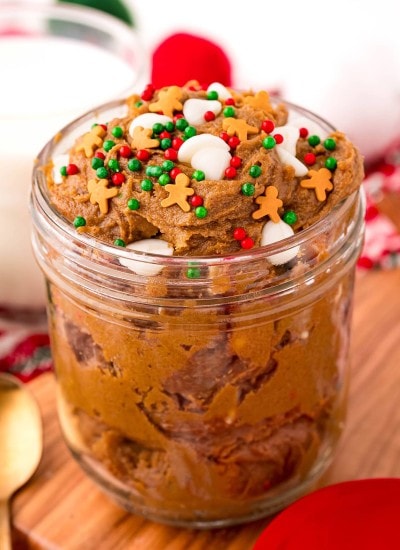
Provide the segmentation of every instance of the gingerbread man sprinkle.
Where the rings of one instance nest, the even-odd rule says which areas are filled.
[[[131,146],[139,150],[144,149],[155,148],[159,146],[159,140],[151,137],[152,133],[152,129],[144,128],[140,126],[136,126],[133,131],[132,135],[132,139]]]
[[[190,212],[190,206],[186,198],[194,194],[194,189],[188,187],[191,179],[183,173],[179,173],[175,180],[175,184],[166,184],[165,189],[169,194],[169,196],[161,201],[161,207],[167,207],[176,204],[185,212]]]
[[[271,111],[272,107],[269,98],[269,94],[265,91],[260,91],[253,96],[246,96],[244,99],[244,103],[256,109],[260,109],[267,113]]]
[[[90,202],[93,204],[98,204],[102,214],[107,214],[108,210],[108,199],[116,196],[120,191],[116,188],[108,188],[107,186],[109,182],[107,179],[102,179],[98,180],[94,179],[90,179],[87,185],[90,196]]]
[[[268,215],[273,222],[278,223],[281,219],[278,213],[278,210],[283,204],[282,200],[277,198],[278,196],[278,190],[275,186],[271,185],[266,188],[264,196],[260,196],[256,198],[255,202],[261,206],[257,211],[253,212],[252,217],[256,220]]]
[[[171,86],[166,89],[159,92],[158,100],[156,102],[149,104],[149,112],[162,112],[163,114],[172,118],[175,111],[182,111],[183,107],[182,103],[179,101],[182,97],[182,91],[180,87],[176,86]]]
[[[103,145],[103,137],[105,136],[106,132],[105,128],[101,125],[97,124],[98,125],[93,126],[90,131],[83,135],[81,142],[76,148],[76,152],[83,151],[86,157],[90,158],[94,155],[94,151],[99,148]]]
[[[259,131],[257,127],[249,125],[244,119],[237,119],[230,117],[223,119],[223,129],[227,132],[230,137],[236,134],[240,141],[247,140],[247,134],[255,134]]]
[[[333,189],[333,185],[330,180],[332,176],[332,172],[326,168],[321,168],[318,170],[309,170],[308,173],[311,179],[305,179],[300,182],[301,187],[309,189],[314,189],[316,197],[318,201],[322,202],[326,200],[326,191],[330,191]]]

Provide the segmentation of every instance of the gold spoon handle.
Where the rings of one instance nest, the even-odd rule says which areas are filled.
[[[0,500],[0,550],[12,550],[11,541],[10,518],[9,509],[9,505],[7,500]]]

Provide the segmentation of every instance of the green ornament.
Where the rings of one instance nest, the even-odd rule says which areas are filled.
[[[119,126],[117,126],[113,128],[111,132],[114,137],[117,138],[121,138],[123,135],[123,129]]]
[[[153,188],[153,183],[148,179],[143,179],[141,182],[141,189],[144,191],[150,192]]]
[[[104,160],[100,158],[96,157],[93,157],[91,161],[91,165],[93,169],[97,170],[99,168],[104,166]]]
[[[328,157],[325,162],[325,167],[330,170],[332,171],[336,169],[337,165],[337,160],[333,157]]]
[[[242,194],[246,196],[250,196],[254,195],[255,191],[255,186],[251,183],[244,183],[241,188]]]
[[[164,186],[170,183],[171,179],[169,175],[165,173],[164,173],[160,175],[158,179],[158,183],[162,186]]]
[[[120,239],[116,239],[114,242],[115,247],[116,246],[125,247],[126,245],[124,240]]]
[[[262,172],[262,170],[260,166],[256,165],[252,165],[249,170],[249,175],[254,178],[256,178],[260,176]]]
[[[74,219],[73,224],[75,228],[82,227],[86,225],[86,221],[84,217],[80,216],[78,216]]]
[[[309,145],[313,146],[313,147],[318,145],[320,142],[321,141],[319,136],[315,135],[311,135],[308,139],[308,141]]]
[[[115,142],[111,140],[105,140],[103,143],[103,147],[106,152],[108,152],[115,146]]]
[[[175,124],[177,130],[182,131],[184,131],[189,125],[186,119],[182,118],[178,118]]]
[[[331,151],[335,150],[336,146],[336,141],[332,138],[327,138],[324,142],[324,146],[327,150]]]
[[[140,207],[140,203],[137,199],[133,198],[132,198],[128,200],[127,205],[130,210],[138,210]]]
[[[104,167],[99,167],[96,171],[96,175],[99,179],[103,179],[108,178],[109,174],[107,169],[103,166]]]
[[[142,167],[142,165],[140,161],[138,159],[134,158],[129,160],[127,165],[129,170],[134,171],[140,171]]]
[[[203,181],[205,178],[205,173],[203,171],[199,170],[194,170],[196,171],[192,174],[192,178],[196,179],[198,181]]]
[[[108,163],[108,167],[113,171],[115,172],[119,172],[120,171],[120,167],[119,163],[117,159],[110,159]]]
[[[206,96],[208,100],[218,100],[218,92],[216,91],[209,91],[208,93],[207,91],[207,96]]]
[[[262,144],[265,149],[271,149],[275,147],[276,143],[276,141],[274,137],[272,136],[266,136],[268,137],[264,138]]]
[[[293,211],[289,210],[283,214],[283,221],[288,224],[291,225],[295,224],[298,218],[297,217],[296,213]]]
[[[228,106],[223,109],[223,113],[224,117],[230,118],[235,116],[235,110],[232,106]]]
[[[206,217],[208,213],[208,209],[203,206],[198,206],[195,210],[195,214],[197,218],[202,219]]]

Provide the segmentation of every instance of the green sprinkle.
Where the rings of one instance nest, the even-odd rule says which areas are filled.
[[[104,166],[104,160],[100,158],[96,157],[94,157],[93,159],[92,157],[91,164],[92,168],[96,170],[99,168]]]
[[[125,240],[120,239],[116,239],[114,242],[115,247],[116,246],[125,247],[126,245],[124,241]]]
[[[313,147],[319,144],[320,142],[321,141],[319,136],[315,135],[311,135],[308,139],[308,143]]]
[[[218,100],[218,92],[216,91],[209,91],[208,93],[207,91],[207,96],[206,96],[208,100]]]
[[[201,219],[206,217],[208,213],[208,209],[203,206],[199,206],[195,209],[195,213],[196,217]]]
[[[165,173],[164,173],[160,175],[158,179],[158,183],[162,186],[164,186],[170,183],[171,179],[169,175]]]
[[[184,131],[184,135],[187,139],[193,137],[197,134],[197,131],[195,127],[191,126],[187,126]]]
[[[276,143],[276,141],[274,137],[272,136],[267,136],[267,137],[263,139],[262,144],[265,149],[271,149],[275,147]]]
[[[186,274],[189,279],[196,279],[200,277],[201,276],[201,272],[199,268],[193,267],[189,268],[188,267]]]
[[[119,126],[115,126],[111,131],[112,135],[116,138],[121,138],[123,135],[123,129]]]
[[[141,189],[148,192],[152,190],[153,188],[153,183],[148,179],[143,179],[141,182]]]
[[[164,125],[160,123],[156,123],[152,126],[152,130],[155,135],[160,134],[164,129]]]
[[[288,224],[291,225],[295,224],[298,218],[297,217],[296,213],[293,211],[289,210],[283,214],[283,221]]]
[[[169,172],[173,169],[175,165],[173,161],[169,160],[165,160],[162,164],[161,166],[163,171],[168,172]]]
[[[229,117],[234,117],[235,115],[235,110],[232,106],[228,106],[223,109],[223,115],[228,118]]]
[[[241,188],[242,194],[246,196],[250,196],[254,195],[255,191],[255,186],[251,183],[244,183]]]
[[[262,170],[260,166],[256,165],[252,165],[249,170],[249,175],[252,177],[256,178],[260,176],[262,172]]]
[[[142,166],[141,162],[138,159],[134,158],[136,159],[131,159],[129,160],[127,165],[129,170],[134,171],[140,171],[142,167]]]
[[[326,149],[331,151],[335,150],[336,146],[336,141],[332,138],[327,138],[324,142],[324,146]]]
[[[86,225],[86,221],[84,217],[80,216],[78,216],[74,219],[73,224],[76,227],[74,228],[82,227]]]
[[[108,163],[108,167],[113,171],[115,172],[119,172],[120,171],[120,167],[119,163],[117,159],[110,159]]]
[[[160,146],[162,150],[165,150],[171,147],[172,142],[171,139],[167,138],[163,138],[160,142]]]
[[[108,178],[109,174],[107,169],[104,167],[99,167],[96,171],[96,175],[99,179],[103,179]]]
[[[173,122],[172,121],[168,121],[165,125],[165,130],[169,132],[173,132],[175,130],[175,126]]]
[[[189,125],[189,124],[185,118],[178,118],[175,124],[176,128],[180,131],[184,131]]]
[[[198,181],[203,181],[205,178],[205,173],[203,171],[199,170],[194,170],[196,171],[192,174],[192,178],[196,179]]]
[[[111,140],[107,140],[103,142],[103,147],[106,152],[108,152],[115,146],[115,142]]]
[[[138,101],[133,105],[136,105],[134,106],[138,108],[140,107],[144,104],[142,103],[144,102]]]
[[[147,176],[154,177],[160,177],[163,172],[162,168],[161,166],[153,165],[149,165],[148,167],[147,165],[145,172]]]
[[[137,199],[133,198],[132,198],[128,200],[127,205],[130,210],[138,210],[140,207],[140,203]]]
[[[325,162],[325,167],[330,170],[332,171],[336,169],[337,165],[337,160],[333,157],[328,157]]]
[[[63,176],[67,176],[67,168],[66,166],[62,166],[60,169],[60,174]]]

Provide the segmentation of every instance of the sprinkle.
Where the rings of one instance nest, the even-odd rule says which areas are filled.
[[[63,176],[67,176],[67,166],[61,166],[60,169],[60,174]]]
[[[255,191],[255,186],[251,183],[244,183],[241,188],[241,190],[242,194],[246,196],[250,196],[254,195]]]
[[[164,139],[171,139],[171,133],[165,130],[163,130],[159,135],[159,137],[161,140]]]
[[[77,165],[75,164],[68,164],[66,168],[66,171],[67,175],[74,175],[78,173],[79,171],[79,169]]]
[[[138,159],[141,161],[147,161],[150,157],[150,153],[145,149],[139,149],[136,154],[137,159]]]
[[[225,173],[224,174],[227,179],[233,179],[236,177],[237,173],[236,168],[230,166],[225,169]]]
[[[113,184],[116,185],[123,185],[121,184],[125,182],[125,176],[123,173],[119,172],[113,174],[111,179]]]
[[[165,150],[164,155],[165,159],[173,161],[176,161],[178,158],[178,153],[175,149],[171,148],[169,148]]]
[[[108,152],[115,146],[115,142],[112,140],[107,140],[103,142],[103,147],[106,152]]]
[[[197,180],[198,181],[203,181],[205,178],[205,173],[201,170],[195,170],[193,174],[192,173],[192,178]]]
[[[267,133],[271,133],[275,128],[275,125],[273,121],[268,119],[267,119],[262,122],[261,127],[262,130]]]
[[[305,138],[307,137],[309,132],[307,128],[303,127],[302,127],[300,128],[299,129],[299,135],[301,138]]]
[[[145,171],[146,175],[152,177],[156,177],[156,178],[160,177],[163,172],[162,167],[157,165],[150,165],[146,167]]]
[[[108,166],[112,171],[117,172],[120,170],[120,166],[118,160],[116,159],[110,159],[108,163]]]
[[[90,202],[93,204],[98,204],[102,214],[107,214],[108,210],[108,199],[116,196],[119,192],[117,188],[108,188],[108,183],[109,183],[107,179],[103,179],[97,180],[93,179],[89,181],[87,186],[90,196]]]
[[[311,165],[315,164],[316,160],[316,155],[313,153],[309,152],[304,155],[304,159],[305,164],[310,165]]]
[[[104,167],[99,167],[96,171],[96,175],[99,179],[103,179],[108,177],[109,173],[107,169],[103,166]]]
[[[195,267],[190,267],[189,269],[188,267],[186,274],[189,279],[196,279],[200,277],[201,276],[201,272],[199,268]]]
[[[224,119],[222,125],[223,129],[227,132],[230,137],[235,135],[242,141],[247,140],[249,134],[255,134],[259,131],[257,127],[249,125],[244,119],[237,119],[226,116],[225,112],[229,107],[224,110],[224,114],[227,118]]]
[[[130,147],[125,145],[124,145],[120,147],[119,151],[118,151],[120,156],[124,158],[130,158],[132,155],[132,151]]]
[[[212,90],[207,92],[207,100],[218,100],[219,96],[217,91]]]
[[[206,122],[210,122],[214,120],[215,120],[216,116],[215,115],[212,111],[206,111],[204,114],[204,119]]]
[[[170,183],[171,179],[171,178],[168,174],[164,173],[160,175],[158,179],[158,183],[162,186],[164,186]]]
[[[204,205],[203,204],[203,199],[201,196],[197,195],[193,195],[189,198],[189,202],[192,207],[196,207]]]
[[[182,173],[181,169],[174,167],[170,172],[170,177],[174,180],[175,180],[177,176],[181,173]]]
[[[145,101],[149,101],[152,99],[155,90],[152,84],[148,84],[144,90],[141,95],[141,99],[142,99]]]
[[[284,222],[290,225],[292,225],[296,223],[297,219],[298,219],[296,213],[293,211],[289,210],[284,213],[282,218]]]
[[[236,113],[235,114],[235,110],[232,106],[228,106],[223,109],[223,113],[224,117],[229,118],[234,117]]]
[[[194,189],[188,187],[190,183],[190,179],[183,173],[181,173],[176,177],[175,184],[169,184],[164,187],[169,194],[169,196],[161,201],[161,207],[168,207],[177,204],[184,212],[188,212],[191,209],[187,201],[187,197],[194,194]]]
[[[121,239],[116,239],[114,242],[114,244],[115,246],[124,247],[126,246],[125,241]]]
[[[311,135],[308,139],[308,142],[310,146],[315,146],[319,144],[320,142],[321,141],[319,136],[315,135]]]
[[[98,150],[97,150],[94,155],[94,157],[99,158],[103,160],[105,160],[105,155],[102,151]]]
[[[326,168],[321,168],[318,170],[309,170],[308,174],[310,177],[309,179],[305,179],[300,182],[301,187],[309,189],[314,189],[316,197],[318,201],[322,202],[326,200],[326,191],[330,191],[333,189],[333,185],[330,180],[333,174]]]
[[[197,206],[195,210],[195,214],[197,218],[201,219],[205,218],[208,214],[208,209],[203,206]]]
[[[264,91],[259,91],[253,96],[246,96],[244,99],[244,103],[251,106],[255,109],[259,109],[267,113],[272,109],[269,98],[268,92]]]
[[[172,121],[168,121],[165,125],[165,127],[166,131],[171,132],[173,132],[175,129],[175,125]]]
[[[197,133],[197,131],[195,127],[193,126],[187,126],[184,131],[184,136],[187,140],[188,139],[195,136]]]
[[[327,138],[324,142],[324,147],[328,150],[332,151],[335,150],[336,146],[336,141],[332,138]]]
[[[172,139],[172,148],[178,151],[184,142],[181,138],[177,138],[177,137]]]
[[[250,249],[254,247],[254,240],[250,237],[246,237],[240,241],[240,244],[243,249]]]
[[[230,161],[230,165],[234,167],[235,168],[239,168],[242,164],[242,159],[238,156],[233,156]]]
[[[267,136],[267,137],[263,139],[262,144],[265,149],[271,149],[275,147],[276,143],[275,138],[271,136]]]
[[[103,138],[106,133],[106,129],[104,129],[102,125],[95,124],[91,129],[89,133],[84,134],[79,144],[76,148],[76,152],[83,151],[86,157],[90,158],[93,156],[95,149],[100,148],[103,144]]]
[[[230,106],[235,106],[235,101],[233,97],[230,97],[225,100],[225,105]]]
[[[176,111],[182,111],[183,106],[180,100],[182,96],[182,91],[180,87],[176,86],[171,86],[159,92],[157,101],[149,105],[149,111],[154,112],[161,112],[165,115],[172,117],[175,110]]]
[[[257,220],[265,216],[269,216],[272,221],[276,223],[280,221],[280,217],[278,213],[278,210],[283,204],[282,200],[278,199],[278,189],[273,185],[266,187],[263,197],[262,195],[256,198],[255,202],[261,206],[257,211],[253,212],[252,217]]]
[[[134,171],[140,171],[142,167],[142,166],[141,162],[137,159],[136,158],[134,159],[129,160],[127,165],[129,170]]]
[[[132,140],[132,146],[138,150],[142,150],[154,148],[159,146],[159,139],[152,139],[152,130],[150,129],[144,128],[140,126],[136,126],[131,134]]]
[[[235,136],[233,136],[228,139],[228,144],[231,149],[236,149],[240,143],[240,141],[239,137]]]
[[[164,129],[164,125],[158,122],[157,122],[153,124],[152,129],[153,133],[157,135],[157,134],[161,134],[161,133]]]
[[[162,150],[165,150],[171,147],[172,143],[171,139],[167,138],[165,138],[160,141],[160,146]]]
[[[142,190],[148,192],[150,192],[153,188],[153,183],[148,179],[143,179],[140,185]]]
[[[337,165],[337,160],[333,157],[328,157],[325,162],[325,167],[330,170],[332,171],[336,169]]]
[[[262,170],[260,166],[258,165],[252,165],[249,170],[249,175],[254,178],[256,178],[260,176],[262,172]]]
[[[230,138],[228,134],[226,133],[228,132],[221,132],[219,136],[222,139],[226,142],[228,142]]]
[[[282,134],[276,133],[278,134],[274,134],[273,136],[276,142],[276,144],[281,144],[284,140],[284,136],[283,138]]]
[[[177,130],[182,131],[184,131],[189,124],[186,119],[182,117],[182,118],[177,119],[175,125]]]
[[[86,225],[86,221],[84,217],[80,216],[78,216],[74,219],[73,224],[75,228],[82,227]]]
[[[173,162],[170,160],[166,160],[162,163],[161,167],[164,172],[170,172],[174,167],[174,162]]]
[[[130,210],[138,210],[140,207],[140,203],[136,198],[132,198],[128,200],[127,205]]]
[[[238,241],[242,241],[247,235],[247,234],[244,228],[240,227],[236,228],[235,228],[233,232],[233,238]]]
[[[112,135],[116,138],[121,138],[123,135],[123,129],[119,126],[115,126],[111,131]]]
[[[91,163],[91,167],[96,170],[99,168],[104,166],[104,160],[95,156],[95,157],[92,158]]]
[[[211,100],[195,98],[190,98],[184,103],[183,110],[184,117],[190,125],[194,126],[201,125],[206,120],[214,120],[216,116],[220,113],[222,109],[222,105],[220,101],[216,100]],[[206,116],[206,113],[210,113]]]

